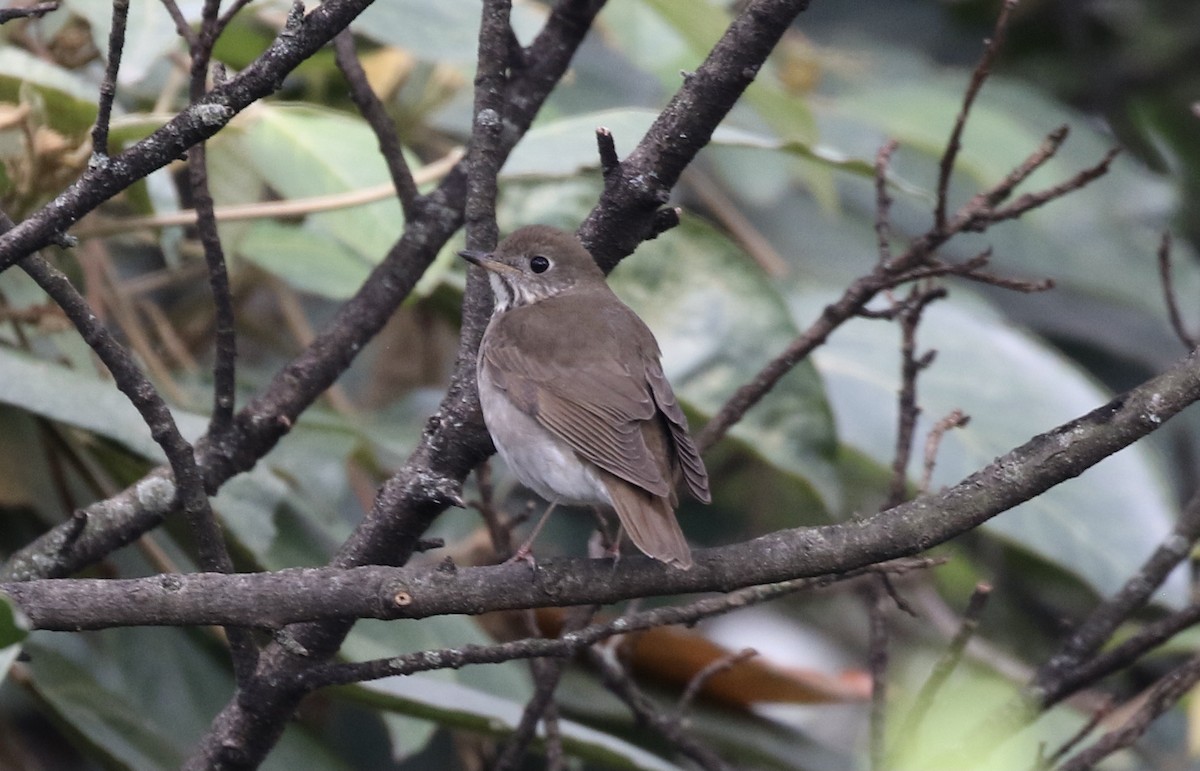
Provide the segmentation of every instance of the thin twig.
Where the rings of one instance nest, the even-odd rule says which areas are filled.
[[[1157,680],[1147,693],[1143,704],[1123,725],[1105,734],[1083,751],[1073,756],[1059,767],[1059,771],[1087,771],[1093,768],[1102,760],[1119,750],[1130,746],[1141,737],[1158,716],[1170,709],[1200,681],[1200,656],[1195,656]]]
[[[626,704],[640,724],[650,728],[664,738],[670,745],[706,771],[731,771],[732,767],[725,763],[716,752],[690,735],[684,728],[679,717],[658,706],[643,693],[626,670],[609,655],[593,647],[584,649],[588,662],[600,672],[603,685]]]
[[[1200,490],[1184,506],[1172,531],[1115,595],[1096,607],[1033,678],[1029,688],[1030,692],[1042,694],[1041,703],[1049,707],[1081,685],[1071,675],[1072,670],[1095,655],[1117,629],[1134,611],[1143,606],[1176,566],[1190,555],[1192,547],[1200,538]]]
[[[881,509],[890,509],[906,500],[908,493],[908,471],[917,421],[921,411],[917,401],[917,380],[920,373],[932,363],[935,351],[930,351],[920,356],[916,354],[916,334],[925,308],[931,303],[948,295],[944,287],[926,286],[917,285],[912,288],[907,299],[899,306],[898,319],[901,329],[901,375],[897,401],[897,429],[889,493]]]
[[[353,35],[349,29],[345,29],[334,38],[335,59],[338,67],[349,85],[351,97],[360,112],[376,136],[380,151],[388,167],[394,187],[406,219],[411,220],[420,195],[404,155],[401,142],[395,126],[384,106],[371,87],[356,53]]]
[[[946,224],[947,196],[950,177],[961,145],[961,137],[973,104],[984,83],[990,74],[995,57],[1002,46],[1012,10],[1017,4],[1016,0],[1006,0],[996,21],[991,39],[987,41],[981,58],[974,70],[964,95],[962,104],[939,164],[939,174],[937,188],[937,201],[935,211],[935,229],[942,230]]]
[[[394,183],[388,183],[339,193],[285,200],[231,205],[215,208],[214,213],[219,223],[261,219],[288,218],[364,205],[393,197],[396,193]],[[148,228],[159,228],[194,225],[198,219],[194,208],[179,211],[146,216],[109,219],[86,223],[76,229],[81,238],[113,235]],[[442,179],[463,157],[463,148],[455,148],[441,158],[416,170],[413,181],[418,185]]]
[[[1177,294],[1174,284],[1171,263],[1171,255],[1172,239],[1169,231],[1164,231],[1157,252],[1157,259],[1165,301],[1171,326],[1178,338],[1188,350],[1194,349],[1198,343],[1196,338],[1188,332],[1179,307]]]
[[[111,26],[108,44],[107,64],[99,92],[97,117],[92,134],[92,144],[93,156],[98,160],[107,158],[109,154],[108,145],[108,133],[124,42],[130,0],[113,0]]]
[[[516,767],[524,756],[534,737],[538,723],[543,721],[548,710],[552,709],[553,697],[567,662],[565,658],[558,661],[547,661],[535,666],[535,692],[523,711],[522,718],[513,732],[509,737],[492,767],[492,771],[508,771]],[[586,627],[594,616],[599,606],[589,606],[575,609],[565,617],[560,640]]]
[[[232,567],[212,512],[194,456],[192,447],[180,434],[170,410],[151,384],[133,362],[128,353],[99,322],[86,302],[71,285],[66,276],[35,254],[22,261],[21,266],[63,310],[112,375],[118,387],[138,410],[149,427],[152,435],[167,457],[176,480],[179,499],[197,536],[197,546],[201,565],[207,570],[231,571]]]
[[[925,718],[945,683],[957,667],[970,640],[977,630],[982,613],[993,589],[988,583],[978,583],[975,588],[963,613],[959,628],[913,700],[912,704],[906,711],[904,719],[899,730],[895,732],[896,739],[887,756],[893,761],[902,760],[908,753],[909,749],[917,745]]]
[[[881,771],[885,768],[887,702],[888,694],[887,682],[889,666],[889,636],[886,610],[887,594],[877,580],[873,581],[867,597],[867,604],[869,621],[868,664],[872,683],[869,725],[869,766],[872,771]]]
[[[758,655],[757,650],[748,647],[736,652],[731,652],[709,663],[693,676],[688,683],[676,706],[676,712],[682,720],[695,698],[713,677],[727,671],[741,663]]]
[[[924,451],[924,458],[923,471],[918,491],[921,495],[928,492],[940,444],[946,432],[952,429],[964,427],[969,423],[970,419],[964,412],[956,408],[934,424],[927,436]]]
[[[4,9],[0,10],[0,25],[16,19],[29,18],[40,18],[51,12],[58,10],[60,4],[59,0],[50,0],[25,7]]]
[[[215,348],[213,368],[213,399],[209,430],[210,439],[217,442],[224,442],[232,428],[236,397],[236,368],[237,346],[234,308],[226,261],[217,225],[208,179],[206,143],[202,142],[191,149],[188,156],[189,183],[197,217],[197,231],[203,248],[214,305],[214,326]],[[200,29],[191,52],[192,61],[190,71],[189,96],[191,104],[195,106],[206,95],[209,64],[218,33],[216,29],[220,0],[205,0],[202,8]]]
[[[198,45],[199,40],[197,35],[188,22],[175,0],[160,0],[175,24],[177,33],[183,38],[188,47],[189,52],[194,53]]]
[[[982,757],[991,752],[1013,732],[1035,719],[1039,713],[1130,661],[1142,651],[1161,643],[1165,631],[1178,625],[1184,615],[1195,621],[1188,609],[1177,615],[1170,625],[1158,627],[1153,634],[1142,633],[1111,651],[1098,653],[1100,649],[1135,611],[1143,606],[1179,563],[1189,556],[1194,545],[1200,538],[1200,490],[1186,504],[1171,533],[1167,535],[1152,554],[1112,597],[1095,607],[1088,616],[1038,670],[1019,695],[997,710],[971,732],[967,741],[974,756]]]
[[[1094,710],[1085,723],[1053,752],[1040,759],[1035,768],[1039,771],[1051,768],[1094,732],[1099,726],[1113,711],[1117,703],[1110,696],[1100,707]]]
[[[875,227],[877,238],[877,247],[881,263],[887,263],[891,261],[890,240],[890,208],[892,200],[887,188],[887,179],[891,158],[898,147],[898,142],[894,140],[889,140],[881,146],[876,155],[875,164],[875,188],[876,202]]]
[[[989,224],[1016,218],[1031,210],[1083,187],[1106,173],[1114,160],[1122,150],[1114,147],[1108,151],[1100,162],[1079,172],[1064,182],[1037,192],[1024,194],[1007,206],[993,211],[988,217]],[[966,230],[976,230],[980,227],[978,222],[974,222]]]
[[[235,0],[223,14],[219,18],[215,26],[215,33],[219,36],[233,19],[245,6],[249,4],[252,0]]]
[[[504,158],[500,150],[503,123],[505,87],[507,82],[509,41],[511,34],[511,0],[485,0],[481,17],[471,140],[466,159],[467,173],[467,198],[464,212],[467,248],[487,251],[494,248],[498,239],[498,229],[495,219],[495,202],[497,194],[497,177]],[[472,274],[481,279],[479,270],[471,270]]]

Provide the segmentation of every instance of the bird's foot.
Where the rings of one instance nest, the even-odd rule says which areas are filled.
[[[528,542],[520,546],[515,552],[502,563],[504,565],[519,563],[525,563],[529,565],[533,574],[536,575],[538,571],[538,565]]]

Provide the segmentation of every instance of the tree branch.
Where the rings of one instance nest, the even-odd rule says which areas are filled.
[[[695,568],[680,572],[638,555],[624,558],[617,572],[608,560],[554,559],[542,562],[533,581],[524,565],[410,571],[389,575],[388,590],[365,601],[344,600],[342,618],[358,614],[389,618],[419,618],[442,614],[475,614],[491,610],[610,603],[631,597],[716,591],[847,570],[920,552],[976,527],[992,517],[1042,493],[1156,430],[1184,407],[1200,399],[1200,360],[1190,354],[1164,373],[1083,416],[1031,439],[956,485],[864,519],[820,527],[781,530],[735,546],[697,551]],[[276,624],[303,618],[292,603],[270,608],[269,592],[254,588],[257,581],[270,582],[278,579],[248,576],[193,575],[167,581],[160,578],[75,583],[44,581],[2,585],[39,625],[51,619],[37,607],[68,586],[86,587],[88,601],[59,600],[53,616],[62,626],[98,624],[99,619],[88,612],[88,605],[107,607],[108,624],[153,623],[144,611],[154,605],[169,623],[253,623],[251,613],[263,623]],[[289,575],[291,595],[319,597],[341,585],[328,575],[303,571]],[[263,591],[260,601],[216,604],[216,597],[246,598]],[[401,607],[381,607],[378,597],[393,598],[403,592]],[[195,587],[214,599],[203,604],[191,598]],[[138,603],[122,600],[136,590]]]

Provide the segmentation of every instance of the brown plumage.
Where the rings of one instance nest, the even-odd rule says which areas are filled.
[[[689,434],[686,419],[661,368],[659,347],[647,326],[611,290],[589,254],[572,235],[546,226],[530,226],[514,232],[490,255],[464,251],[463,256],[489,270],[497,307],[479,348],[479,385],[485,420],[498,449],[522,482],[552,502],[612,506],[633,543],[647,555],[685,569],[692,565],[690,550],[675,518],[676,486],[681,483],[699,501],[710,501],[707,473]]]

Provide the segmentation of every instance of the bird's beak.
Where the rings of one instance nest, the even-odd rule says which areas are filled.
[[[512,267],[496,259],[492,253],[478,250],[460,250],[458,255],[473,264],[495,273],[509,273],[516,272]]]

